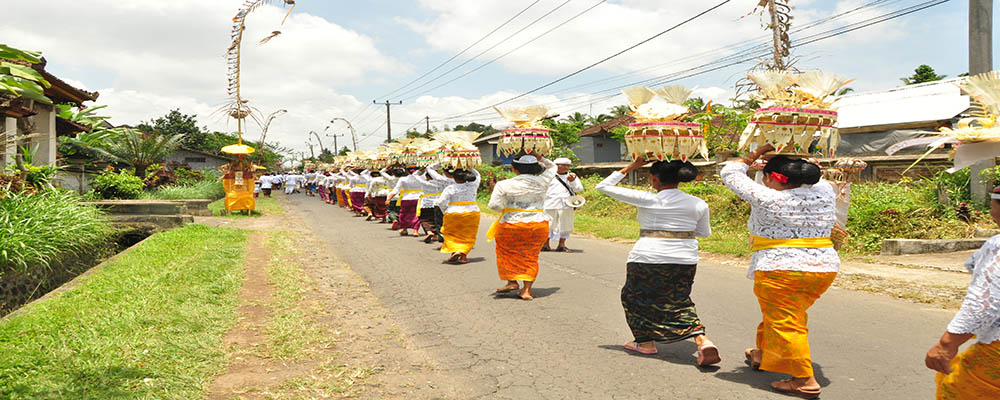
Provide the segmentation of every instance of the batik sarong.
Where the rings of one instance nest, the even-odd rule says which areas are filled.
[[[761,370],[782,373],[801,378],[813,376],[813,372],[807,328],[808,317],[807,310],[829,287],[836,277],[836,273],[821,273],[779,270],[779,271],[755,271],[754,293],[757,297],[761,309],[763,320],[758,326],[756,341],[757,347],[762,350]]]
[[[443,253],[462,253],[467,255],[475,245],[476,243],[480,219],[480,214],[477,210],[472,212],[456,213],[444,214],[441,233],[445,239],[440,251]]]
[[[420,200],[415,199],[411,200],[401,200],[400,207],[398,225],[398,229],[410,229],[417,230],[420,226],[420,220],[417,214],[417,207]]]
[[[951,362],[952,373],[947,375],[938,372],[936,379],[938,400],[991,400],[1000,399],[1000,340],[988,344],[976,343],[955,357]]]
[[[497,227],[495,235],[497,264],[499,277],[503,280],[532,281],[536,279],[539,268],[538,259],[541,248],[548,239],[548,221],[536,222],[501,223]]]
[[[633,334],[636,343],[642,343],[651,341],[670,342],[680,341],[691,337],[705,334],[705,329],[696,312],[695,305],[690,296],[696,270],[696,265],[662,264],[628,263],[626,281],[621,293],[621,301],[624,309],[626,320]]]

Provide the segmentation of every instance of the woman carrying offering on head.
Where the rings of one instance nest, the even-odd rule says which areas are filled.
[[[807,310],[830,286],[839,271],[840,260],[831,240],[831,232],[836,220],[836,192],[829,182],[822,180],[820,166],[801,160],[778,155],[769,159],[763,171],[763,186],[756,183],[746,175],[750,165],[774,147],[765,145],[736,162],[728,163],[720,173],[723,183],[752,207],[748,225],[754,251],[748,271],[748,278],[754,279],[754,293],[758,299],[763,319],[757,328],[756,347],[746,350],[745,357],[752,368],[791,375],[792,378],[771,382],[772,388],[780,392],[804,398],[817,398],[822,390],[814,376],[808,339]]]
[[[465,264],[469,262],[467,256],[476,243],[480,219],[480,211],[476,199],[480,181],[480,173],[475,169],[456,169],[449,174],[456,182],[446,187],[438,199],[437,207],[443,211],[443,223],[440,231],[444,238],[443,244],[440,251],[444,253],[451,253],[448,263]]]
[[[973,276],[962,305],[937,344],[928,351],[925,360],[926,367],[937,371],[937,399],[974,400],[1000,399],[1000,234],[990,238],[965,264]],[[990,214],[994,222],[1000,225],[1000,187],[996,187],[991,195]],[[975,340],[974,344],[958,355],[959,347],[969,340]]]
[[[718,348],[708,339],[690,296],[699,258],[697,237],[706,237],[711,234],[708,203],[678,190],[679,183],[693,181],[698,175],[698,169],[689,162],[673,161],[657,161],[650,167],[649,181],[656,193],[615,186],[627,175],[650,161],[640,158],[627,167],[613,173],[596,186],[597,190],[615,199],[637,207],[637,215],[640,225],[640,237],[628,255],[626,281],[622,290],[621,299],[627,321],[635,339],[625,344],[625,349],[643,354],[657,354],[656,342],[678,342],[693,337],[698,347],[697,362],[699,366],[713,365],[721,361]]]
[[[538,256],[549,235],[549,218],[543,209],[545,197],[549,184],[556,174],[556,166],[545,158],[531,153],[523,153],[515,156],[511,164],[516,176],[496,183],[489,202],[489,208],[501,213],[487,234],[489,240],[496,239],[496,253],[499,278],[508,282],[505,286],[497,289],[496,293],[506,293],[520,289],[519,296],[525,300],[534,300],[530,289],[538,274]],[[523,281],[523,289],[519,285],[519,281]]]

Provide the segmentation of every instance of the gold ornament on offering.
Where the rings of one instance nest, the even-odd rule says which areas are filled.
[[[632,86],[622,91],[630,101],[630,107],[636,122],[629,124],[629,132],[625,137],[626,147],[632,160],[649,155],[659,160],[671,160],[676,159],[687,161],[699,153],[703,158],[708,159],[708,149],[700,124],[680,121],[690,112],[683,104],[693,91],[682,86],[670,85],[655,90],[644,86]],[[663,102],[654,102],[658,97]]]
[[[751,94],[751,98],[760,102],[762,107],[756,111],[740,138],[738,149],[743,152],[765,144],[771,144],[775,149],[773,154],[796,155],[802,156],[809,155],[810,146],[818,138],[817,149],[822,149],[825,156],[833,157],[841,140],[836,126],[837,114],[832,103],[828,99],[839,89],[853,81],[828,72],[818,71],[799,73],[794,73],[783,71],[762,71],[748,76],[758,87],[757,93]]]
[[[507,156],[523,151],[532,151],[538,154],[547,155],[552,152],[554,145],[552,139],[549,135],[550,129],[544,127],[540,122],[549,110],[543,106],[532,106],[523,108],[494,108],[503,118],[515,125],[511,128],[501,131],[502,136],[499,140],[497,149],[498,153]]]
[[[473,143],[480,135],[480,132],[466,131],[443,131],[434,134],[434,139],[441,143],[444,154],[442,162],[454,168],[463,169],[469,169],[481,165],[482,162],[479,150]]]

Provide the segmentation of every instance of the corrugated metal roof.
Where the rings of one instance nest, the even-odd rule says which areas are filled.
[[[965,78],[951,79],[901,87],[883,91],[858,93],[841,96],[835,104],[838,112],[838,127],[842,129],[860,127],[952,119],[968,109],[970,105],[969,97],[961,94],[961,90],[956,84],[962,82]]]

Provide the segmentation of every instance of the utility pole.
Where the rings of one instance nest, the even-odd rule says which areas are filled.
[[[969,0],[969,76],[992,71],[992,26],[993,0]],[[992,182],[983,183],[979,177],[981,171],[996,167],[995,159],[990,159],[971,165],[970,170],[971,179],[970,186],[972,197],[976,204],[983,205],[987,200],[987,193]]]
[[[386,114],[387,122],[386,120],[387,138],[387,142],[391,142],[391,124],[390,109],[392,105],[402,105],[402,100],[396,103],[392,103],[387,100],[383,103],[380,103],[374,100],[373,99],[373,104],[384,104],[386,107]]]
[[[338,117],[334,118],[329,122],[332,124],[336,122],[334,121],[340,120],[344,121],[348,126],[350,130],[352,138],[353,148],[354,151],[357,151],[357,142],[356,137],[355,130],[352,124],[346,119]]]
[[[428,136],[430,133],[429,120],[429,116],[425,116],[426,128],[425,132]]]

